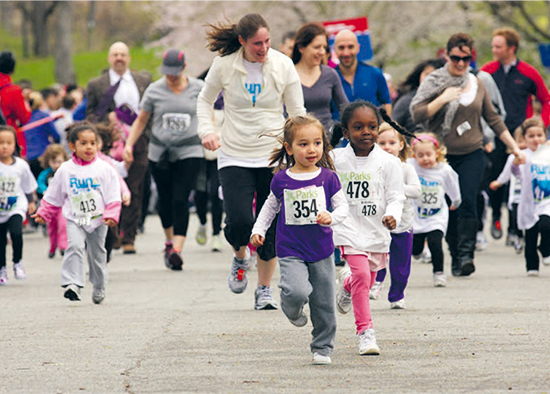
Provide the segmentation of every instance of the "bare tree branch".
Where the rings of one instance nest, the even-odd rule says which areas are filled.
[[[528,24],[540,35],[547,40],[550,40],[550,35],[545,31],[538,26],[538,25],[529,14],[525,8],[525,6],[523,2],[517,1],[512,2],[512,6],[518,9]]]

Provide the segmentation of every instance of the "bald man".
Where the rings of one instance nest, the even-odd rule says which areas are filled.
[[[147,73],[130,71],[129,67],[131,58],[128,46],[122,42],[115,42],[109,49],[108,58],[109,68],[100,76],[89,81],[87,88],[87,100],[86,115],[87,119],[93,122],[103,122],[107,121],[108,114],[117,108],[130,107],[136,115],[139,111],[139,103],[146,89],[151,82],[151,75]],[[131,192],[131,202],[129,206],[123,206],[119,226],[123,235],[122,242],[123,252],[128,255],[136,252],[134,243],[141,214],[144,178],[148,167],[147,151],[148,143],[151,133],[150,123],[134,146],[134,160],[125,179]],[[107,246],[109,250],[109,243],[114,240],[110,238]],[[116,91],[113,87],[118,83]]]
[[[336,69],[341,79],[344,90],[350,102],[358,100],[364,100],[372,103],[377,106],[385,105],[388,114],[391,114],[391,101],[388,86],[382,71],[380,69],[362,62],[359,62],[357,58],[360,48],[356,35],[351,30],[342,30],[336,35],[334,46],[335,52],[340,62]]]

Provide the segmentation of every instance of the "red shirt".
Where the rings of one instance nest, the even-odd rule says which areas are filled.
[[[18,142],[22,150],[22,157],[24,157],[26,153],[26,143],[24,134],[17,129],[27,123],[31,116],[31,112],[23,98],[22,89],[18,86],[12,83],[10,76],[2,73],[0,73],[0,88],[6,86],[0,90],[0,107],[6,119],[7,124],[15,128],[17,132]]]

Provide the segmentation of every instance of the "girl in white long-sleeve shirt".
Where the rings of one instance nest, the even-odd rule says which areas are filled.
[[[412,228],[414,213],[411,201],[421,196],[420,182],[413,166],[406,161],[410,152],[410,148],[405,138],[403,129],[395,122],[381,124],[379,133],[378,144],[383,150],[401,159],[401,167],[404,185],[404,192],[407,199],[404,203],[400,226],[391,231],[390,257],[389,266],[391,281],[388,297],[392,309],[405,309],[404,294],[410,273],[411,264],[413,233]],[[380,294],[387,270],[385,268],[377,272],[376,280],[370,292],[370,299],[377,299]]]
[[[334,163],[350,208],[350,214],[344,221],[334,227],[334,239],[348,265],[340,272],[340,286],[337,297],[337,308],[341,314],[350,311],[353,303],[357,334],[359,338],[359,355],[378,355],[380,350],[376,342],[369,302],[369,292],[375,280],[376,272],[386,266],[391,239],[390,232],[399,225],[405,199],[399,158],[383,151],[376,143],[381,118],[380,111],[370,102],[357,101],[348,105],[342,112],[342,123],[335,126],[350,143],[346,148],[334,150]]]

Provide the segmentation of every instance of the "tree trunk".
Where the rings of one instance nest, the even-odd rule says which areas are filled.
[[[28,19],[23,16],[21,23],[22,48],[23,56],[25,58],[29,58],[30,54],[29,45],[29,32]]]
[[[72,32],[73,6],[70,1],[59,1],[57,4],[56,27],[56,42],[54,50],[55,74],[57,82],[64,84],[72,84],[76,82],[76,80],[73,63],[72,50]]]
[[[90,1],[89,7],[89,11],[87,17],[87,47],[88,51],[92,51],[92,39],[95,32],[96,22],[96,12],[97,10],[95,1]]]
[[[34,55],[40,57],[45,57],[49,55],[48,42],[49,35],[48,32],[47,20],[49,15],[48,8],[50,7],[49,2],[33,1],[30,9],[32,24],[32,28],[34,40]]]
[[[9,2],[0,2],[0,22],[2,26],[3,29],[10,33],[13,33],[13,13],[13,7],[11,3]]]

